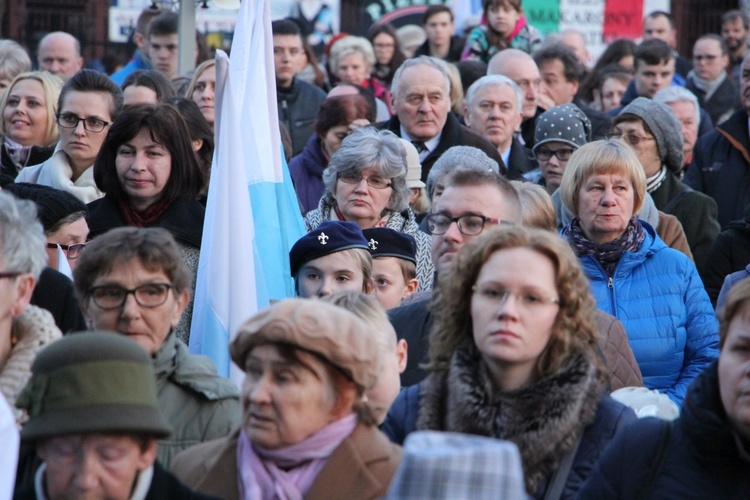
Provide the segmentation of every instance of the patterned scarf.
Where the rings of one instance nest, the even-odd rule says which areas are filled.
[[[563,230],[562,235],[566,238],[576,254],[580,258],[587,255],[592,255],[604,268],[608,276],[612,276],[624,251],[634,252],[640,248],[645,239],[645,232],[637,217],[633,217],[629,222],[625,231],[619,238],[607,243],[597,244],[589,240],[583,233],[578,218],[574,218]]]

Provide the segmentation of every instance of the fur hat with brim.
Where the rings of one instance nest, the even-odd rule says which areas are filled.
[[[151,359],[143,348],[132,340],[118,334],[104,332],[73,333],[55,342],[40,352],[33,363],[31,378],[15,404],[28,412],[29,419],[20,432],[23,440],[36,440],[64,435],[90,433],[127,433],[149,435],[159,439],[170,435],[170,428],[163,418],[158,408],[155,377]]]
[[[683,165],[683,140],[681,124],[669,106],[651,99],[639,97],[623,108],[613,122],[615,124],[632,120],[629,115],[639,118],[643,121],[654,136],[662,164],[666,165],[667,169],[674,173],[680,172]]]
[[[288,299],[276,303],[261,311],[241,325],[237,334],[230,346],[231,358],[238,367],[245,371],[247,357],[256,346],[271,344],[284,344],[314,353],[342,371],[346,376],[362,389],[368,389],[375,384],[381,368],[381,359],[377,333],[366,323],[344,308],[316,300],[308,299]]]

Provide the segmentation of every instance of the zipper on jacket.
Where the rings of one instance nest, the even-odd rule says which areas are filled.
[[[610,276],[608,278],[608,288],[613,289],[613,278],[614,277]]]

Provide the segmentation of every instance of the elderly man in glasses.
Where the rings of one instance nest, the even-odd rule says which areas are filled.
[[[109,127],[119,114],[124,103],[121,89],[106,76],[93,70],[83,69],[71,77],[62,88],[57,105],[57,122],[60,133],[60,140],[52,156],[46,161],[38,165],[26,167],[19,173],[16,182],[37,183],[70,192],[84,203],[88,203],[100,198],[104,195],[96,186],[93,175],[93,163],[107,135]]]
[[[208,358],[190,355],[187,347],[173,332],[188,302],[190,278],[181,258],[177,245],[169,232],[160,228],[123,227],[111,230],[92,241],[81,255],[74,273],[76,291],[89,328],[115,332],[127,336],[142,346],[152,359],[157,381],[157,396],[160,409],[174,430],[171,436],[159,442],[158,459],[166,468],[176,453],[192,445],[228,435],[240,422],[239,390],[230,381],[217,375],[215,366]]]
[[[614,121],[613,136],[619,137],[634,150],[645,172],[647,179],[647,190],[658,209],[677,218],[682,225],[697,269],[701,273],[713,241],[719,235],[718,211],[716,202],[707,195],[693,190],[681,181],[677,176],[682,168],[683,142],[682,125],[668,106],[650,99],[638,98],[623,108],[621,113]]]
[[[466,146],[458,146],[448,150],[436,163],[428,179],[428,190],[433,201],[432,212],[427,218],[427,227],[431,234],[431,252],[436,271],[437,283],[440,275],[449,269],[457,253],[463,245],[475,239],[489,228],[503,222],[521,223],[521,210],[518,195],[508,180],[498,173],[496,163],[480,150]],[[428,309],[430,299],[425,299],[389,310],[389,317],[397,332],[399,339],[406,339],[408,346],[407,366],[401,377],[402,385],[406,386],[418,383],[426,374],[419,366],[427,356],[431,319]],[[440,172],[449,167],[449,173],[439,179],[434,179],[433,171]]]

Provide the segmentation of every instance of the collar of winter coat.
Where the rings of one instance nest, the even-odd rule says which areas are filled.
[[[718,361],[715,361],[698,376],[690,387],[683,403],[682,412],[679,423],[684,433],[690,438],[698,452],[696,456],[700,460],[708,460],[714,468],[724,463],[727,467],[736,467],[738,460],[743,460],[749,463],[746,452],[741,449],[741,442],[737,433],[733,430],[720,398],[718,371]]]
[[[227,378],[218,376],[216,369],[210,359],[204,356],[193,355],[189,354],[188,347],[175,336],[174,332],[170,332],[152,360],[157,381],[167,379],[176,384],[203,395],[207,400],[215,400],[229,398],[239,398],[239,392],[236,386]]]
[[[508,392],[498,392],[493,390],[488,371],[473,341],[467,341],[453,356],[448,370],[430,374],[420,385],[420,404],[417,421],[417,430],[438,430],[487,436],[511,441],[518,446],[522,460],[527,492],[534,493],[552,475],[567,452],[571,450],[588,425],[594,421],[599,400],[603,393],[603,385],[596,375],[596,367],[590,355],[583,353],[572,356],[559,372],[528,387]]]

